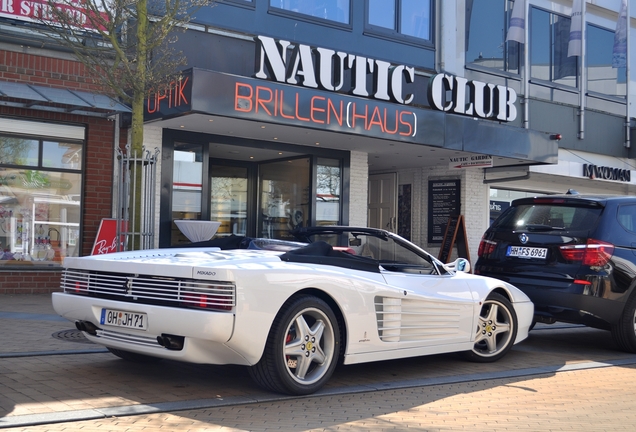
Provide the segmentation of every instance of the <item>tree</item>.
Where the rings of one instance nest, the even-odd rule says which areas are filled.
[[[179,31],[184,31],[196,11],[205,6],[213,6],[214,0],[44,0],[44,4],[34,10],[35,18],[43,25],[44,33],[73,52],[79,62],[83,64],[96,84],[107,90],[131,107],[132,115],[130,145],[131,153],[140,157],[143,153],[144,100],[148,94],[165,91],[185,61],[183,55],[172,48]],[[135,235],[142,236],[142,170],[129,168],[136,178],[130,183],[136,186],[130,193],[129,212],[125,211],[124,220],[131,214],[135,215],[135,220],[129,220],[128,227],[129,238],[128,249],[142,248],[142,240]]]
[[[96,83],[109,90],[123,102],[129,105],[132,111],[131,144],[133,151],[141,152],[143,140],[143,115],[144,99],[149,92],[160,91],[185,62],[185,58],[170,46],[176,41],[178,31],[184,30],[195,12],[204,6],[212,6],[215,0],[165,0],[160,2],[151,0],[47,0],[46,4],[34,10],[35,18],[45,27],[45,33],[70,50],[87,69],[91,77]]]

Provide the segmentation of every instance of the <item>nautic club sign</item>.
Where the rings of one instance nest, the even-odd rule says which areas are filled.
[[[194,71],[192,76],[183,75],[160,91],[150,93],[147,99],[146,114],[149,118],[186,112],[199,102],[204,112],[297,125],[306,125],[333,130],[349,130],[373,136],[412,141],[424,127],[422,121],[429,113],[416,105],[416,100],[423,104],[427,97],[416,92],[425,86],[417,86],[414,80],[424,78],[416,74],[413,67],[336,50],[302,44],[294,44],[290,41],[257,35],[254,39],[256,49],[255,70],[253,78],[210,72],[215,75],[214,80],[203,84],[194,82],[196,75],[203,76],[203,71]],[[508,87],[473,81],[447,74],[430,76],[427,95],[430,107],[439,111],[507,122],[516,119],[516,93]],[[431,130],[433,121],[426,123],[428,142],[443,133]]]

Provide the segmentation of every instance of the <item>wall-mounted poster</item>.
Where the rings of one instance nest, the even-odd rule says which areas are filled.
[[[460,179],[450,180],[430,180],[428,192],[428,243],[442,243],[449,218],[460,214]]]
[[[411,238],[411,184],[398,185],[398,235],[408,240],[412,239]]]

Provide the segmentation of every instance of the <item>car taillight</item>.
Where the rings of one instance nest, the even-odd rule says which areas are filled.
[[[219,295],[204,293],[189,293],[183,295],[183,299],[182,304],[187,307],[204,309],[221,310],[228,311],[232,310],[233,304],[233,300],[227,296],[221,294]]]
[[[487,255],[489,255],[494,252],[497,244],[498,243],[490,240],[487,240],[482,238],[478,248],[478,255],[479,257],[483,257]]]
[[[603,266],[607,264],[613,255],[614,247],[612,244],[589,238],[586,244],[561,246],[560,251],[565,260],[575,262],[580,262],[584,265],[589,266]]]

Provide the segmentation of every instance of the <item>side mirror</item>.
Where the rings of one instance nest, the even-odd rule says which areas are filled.
[[[459,272],[470,273],[471,269],[471,267],[470,263],[467,259],[463,258],[457,258],[453,263],[449,264],[449,267]]]

